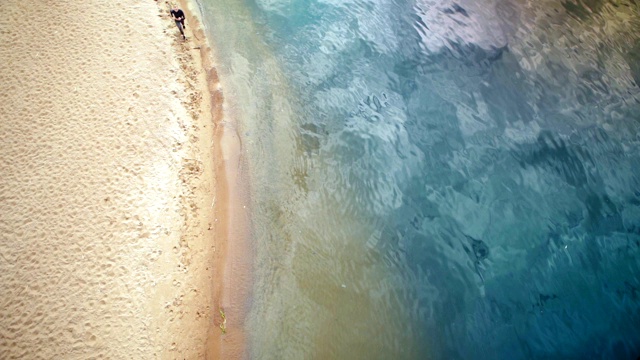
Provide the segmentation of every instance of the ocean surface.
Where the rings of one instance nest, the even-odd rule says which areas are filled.
[[[631,359],[640,356],[640,9],[636,1],[408,0],[198,0],[213,47],[225,94],[227,115],[237,120],[250,175],[255,253],[254,282],[246,326],[251,359]]]

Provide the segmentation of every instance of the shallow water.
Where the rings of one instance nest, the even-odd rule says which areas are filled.
[[[251,1],[201,0],[200,5],[215,49],[225,90],[228,113],[239,121],[251,174],[256,265],[255,282],[247,327],[252,359],[344,358],[417,358],[448,359],[491,358],[634,358],[640,355],[640,180],[638,176],[640,103],[640,16],[635,3],[593,0],[582,2],[499,0],[430,1],[270,0]]]

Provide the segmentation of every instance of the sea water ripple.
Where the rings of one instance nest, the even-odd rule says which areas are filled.
[[[262,359],[337,358],[422,358],[445,359],[491,358],[634,358],[640,355],[640,180],[635,170],[640,164],[640,88],[640,9],[633,1],[552,1],[494,0],[470,1],[260,0],[240,2],[203,0],[209,30],[216,43],[228,88],[237,95],[232,106],[242,119],[252,175],[256,249],[256,279],[249,323],[251,356]]]

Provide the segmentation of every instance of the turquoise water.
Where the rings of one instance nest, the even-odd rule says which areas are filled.
[[[579,2],[499,0],[460,1],[336,0],[200,0],[199,4],[214,48],[225,93],[227,114],[238,121],[251,177],[254,245],[256,249],[254,286],[247,322],[249,357],[257,359],[572,359],[601,358],[634,359],[640,355],[640,153],[640,9],[634,2],[593,0]]]

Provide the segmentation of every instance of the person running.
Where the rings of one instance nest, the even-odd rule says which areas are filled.
[[[185,20],[185,16],[183,11],[176,6],[178,5],[174,5],[172,10],[170,12],[171,16],[174,20],[184,40],[186,40],[186,35],[185,37],[184,29],[186,26],[184,22]]]

